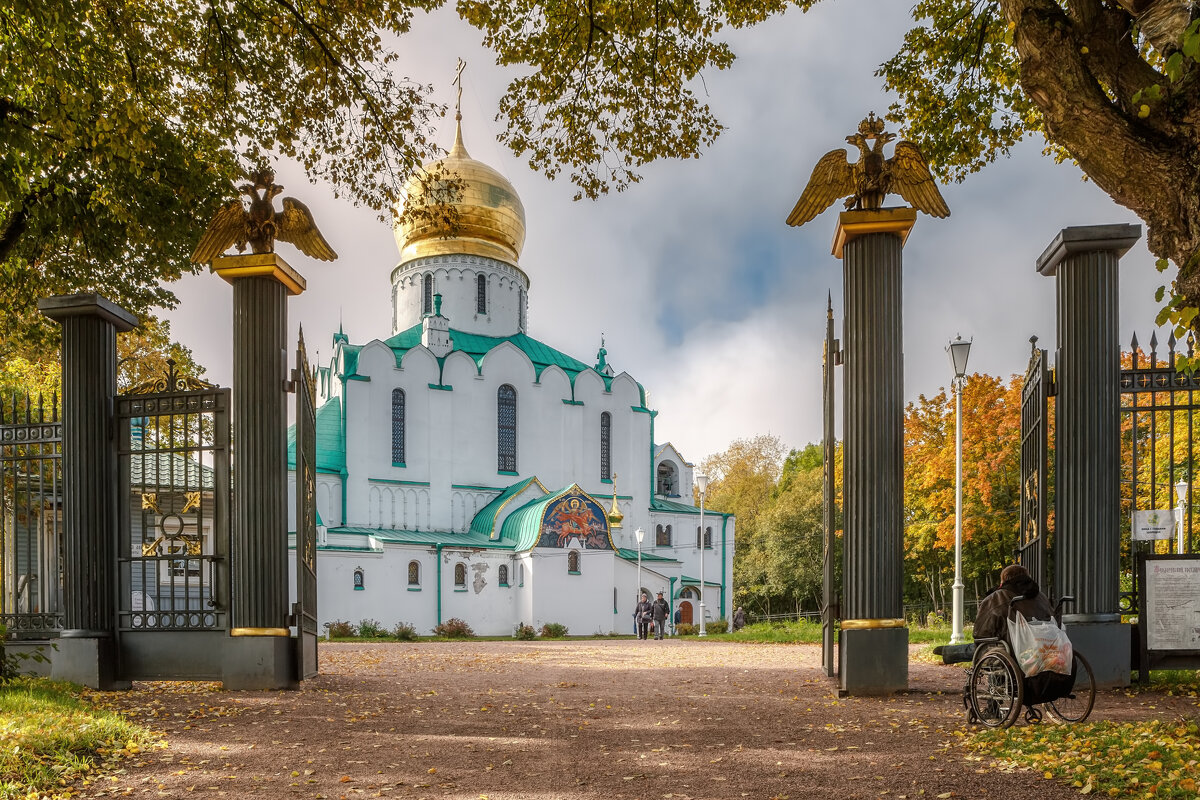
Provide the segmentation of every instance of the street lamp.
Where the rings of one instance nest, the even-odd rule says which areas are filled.
[[[637,543],[637,590],[636,594],[640,603],[641,590],[641,547],[645,534],[645,530],[640,527],[635,530],[635,535]]]
[[[1184,536],[1184,514],[1187,495],[1189,485],[1187,481],[1181,478],[1174,486],[1177,497],[1178,503],[1176,514],[1177,538],[1177,554],[1183,554],[1185,549]]]
[[[704,533],[704,507],[708,476],[704,474],[695,475],[694,480],[700,494],[700,534],[699,538],[700,552],[700,591],[699,614],[700,618],[698,636],[702,637],[706,636],[705,609],[704,599],[706,587],[704,579],[705,546]]]
[[[960,644],[963,640],[963,597],[964,587],[962,579],[962,389],[965,384],[967,363],[972,340],[964,341],[957,334],[955,339],[947,344],[946,351],[950,358],[955,377],[954,381],[956,405],[956,445],[955,544],[955,573],[952,588],[952,623],[951,644]]]

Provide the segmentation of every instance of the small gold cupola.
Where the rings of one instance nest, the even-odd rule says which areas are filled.
[[[609,523],[610,529],[619,529],[622,527],[623,515],[618,508],[617,495],[617,479],[618,475],[614,471],[613,476],[613,492],[611,508],[607,515],[607,519]]]

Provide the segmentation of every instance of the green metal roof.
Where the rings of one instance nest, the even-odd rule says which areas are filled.
[[[334,396],[316,410],[316,445],[317,471],[340,474],[345,466],[345,451],[342,422],[341,399]],[[295,462],[296,434],[295,425],[290,425],[287,431],[287,447],[288,469],[295,470]]]
[[[471,522],[470,533],[480,535],[494,541],[500,539],[500,534],[495,525],[496,519],[501,510],[514,498],[535,482],[546,493],[545,487],[540,484],[536,477],[531,477],[514,484],[505,489],[495,498],[475,515]]]
[[[572,484],[560,490],[528,503],[511,512],[501,526],[501,541],[511,541],[514,548],[518,550],[528,550],[537,545],[542,533],[542,525],[547,507],[572,491],[587,495],[577,484]],[[608,536],[609,545],[615,549],[609,531]]]
[[[381,543],[425,545],[429,546],[442,545],[454,547],[471,547],[497,549],[511,549],[511,543],[491,541],[485,536],[469,532],[465,533],[438,531],[413,531],[356,527],[328,528],[329,534],[371,536]]]
[[[679,560],[654,554],[646,551],[642,551],[640,560],[644,563],[652,562],[663,563],[673,563],[677,564],[682,563]],[[617,552],[620,557],[626,560],[634,562],[638,561],[638,553],[636,549],[621,548],[617,548]]]
[[[650,509],[653,511],[699,515],[700,511],[698,507],[686,504],[663,499],[658,497],[652,497]],[[706,516],[710,515],[714,517],[732,517],[733,515],[713,510],[709,508],[705,508],[704,512]]]
[[[680,585],[700,585],[700,580],[696,578],[684,575],[681,575],[680,580]],[[718,587],[722,585],[719,581],[707,580],[703,583],[707,586],[716,586]]]
[[[552,365],[559,366],[572,377],[584,370],[591,369],[588,365],[522,333],[504,337],[492,337],[451,329],[450,334],[455,350],[469,354],[480,369],[485,355],[503,342],[511,342],[529,357],[534,364],[538,375],[547,367]],[[403,353],[421,344],[422,325],[418,324],[393,336],[384,342],[397,353],[398,364]],[[357,348],[352,359],[347,355],[345,362],[347,374],[352,374],[357,364]]]

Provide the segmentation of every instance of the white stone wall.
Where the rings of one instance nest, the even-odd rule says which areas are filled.
[[[393,334],[407,329],[421,322],[424,315],[423,299],[423,276],[433,274],[433,294],[442,294],[442,315],[451,319],[451,327],[468,332],[497,337],[510,336],[522,330],[520,305],[527,301],[529,282],[523,272],[505,263],[484,257],[467,255],[439,255],[412,260],[396,267],[392,272]],[[486,314],[477,313],[477,277],[480,273],[487,278]]]

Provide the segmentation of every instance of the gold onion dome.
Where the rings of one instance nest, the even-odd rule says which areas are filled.
[[[403,263],[421,257],[462,253],[487,257],[517,266],[526,233],[526,223],[523,205],[512,184],[495,169],[470,157],[462,141],[460,120],[456,125],[455,141],[447,156],[424,166],[425,173],[440,173],[444,179],[462,181],[461,190],[452,204],[456,207],[457,220],[449,226],[444,221],[406,214],[393,230]],[[405,187],[404,211],[430,204],[418,177],[413,177]]]

